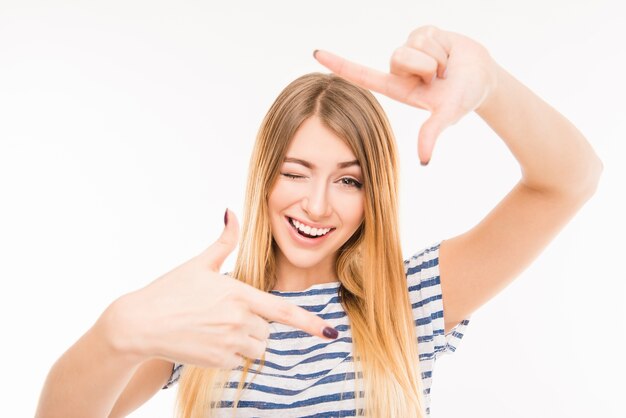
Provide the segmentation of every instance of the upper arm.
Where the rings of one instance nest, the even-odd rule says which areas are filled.
[[[172,362],[160,359],[150,359],[141,364],[119,397],[110,414],[109,418],[125,417],[142,405],[155,395],[166,383],[171,374],[173,366]]]
[[[590,195],[568,195],[538,191],[530,188],[520,181],[512,190],[480,223],[470,230],[456,237],[442,241],[440,246],[439,265],[445,316],[445,331],[447,332],[464,318],[470,315],[514,280],[531,262],[537,258],[549,243],[583,205]]]

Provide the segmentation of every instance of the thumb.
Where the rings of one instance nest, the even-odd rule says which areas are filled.
[[[448,127],[451,123],[448,118],[440,113],[432,113],[430,117],[423,123],[420,129],[418,137],[418,156],[422,165],[427,165],[431,159],[435,143],[442,131]]]
[[[226,209],[224,220],[225,226],[221,235],[215,242],[201,253],[199,257],[202,259],[203,263],[207,265],[214,271],[219,272],[222,264],[227,257],[237,246],[239,237],[239,223],[234,213]]]

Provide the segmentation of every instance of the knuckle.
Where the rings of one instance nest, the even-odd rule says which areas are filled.
[[[236,367],[240,364],[241,358],[238,354],[232,353],[225,353],[221,358],[220,365],[221,363],[221,367],[231,369]]]
[[[430,33],[430,29],[433,25],[423,25],[413,30],[410,34],[409,39],[413,39],[418,36],[428,36]]]
[[[234,306],[241,308],[243,305],[241,294],[241,290],[238,285],[237,281],[230,279],[231,280],[225,281],[223,289],[224,289],[224,296],[229,300],[231,304],[237,304]]]
[[[428,76],[432,77],[433,76],[435,75],[437,70],[438,64],[434,59],[432,62],[428,64],[427,72]]]
[[[244,325],[246,321],[245,315],[242,311],[238,310],[232,311],[229,315],[228,323],[231,329],[236,330],[237,330],[241,329]]]
[[[245,359],[241,356],[237,354],[236,354],[232,356],[230,361],[228,365],[229,368],[232,369],[236,368],[243,364],[243,362]]]
[[[221,344],[223,348],[226,352],[231,353],[237,348],[237,339],[231,333],[227,333],[227,334],[222,336],[221,340]]]
[[[400,62],[406,59],[406,50],[402,47],[395,49],[393,52],[390,60],[392,64]]]
[[[236,309],[233,309],[233,304],[225,304],[220,307],[220,315],[219,319],[216,319],[216,324],[219,324],[225,330],[224,334],[229,334],[241,330],[245,322],[244,316],[242,312]]]
[[[408,40],[411,41],[415,37],[421,33],[422,29],[422,27],[418,27],[420,28],[415,29],[409,33]]]
[[[426,38],[427,37],[422,34],[417,34],[412,40],[412,45],[413,47],[419,49],[423,49],[425,46],[426,42]]]
[[[434,36],[438,29],[438,28],[433,25],[426,25],[423,27],[425,35],[429,37]]]
[[[295,316],[294,307],[290,305],[286,304],[279,304],[276,308],[276,316],[281,323],[291,323]]]
[[[223,352],[220,353],[215,355],[212,362],[213,362],[221,367],[224,367],[227,363],[230,357],[230,354]]]
[[[224,338],[223,344],[223,348],[226,354],[231,355],[245,349],[245,343],[244,345],[245,337],[243,334],[230,334]]]

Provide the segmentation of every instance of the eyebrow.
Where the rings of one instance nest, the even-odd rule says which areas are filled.
[[[290,157],[285,157],[284,162],[291,162],[299,164],[310,169],[315,169],[316,167],[314,164],[308,161],[302,159]],[[341,162],[337,164],[338,169],[339,168],[345,168],[356,165],[356,166],[360,166],[358,160],[353,160],[351,161]]]

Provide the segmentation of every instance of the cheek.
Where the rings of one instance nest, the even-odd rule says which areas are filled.
[[[299,196],[302,192],[302,188],[296,185],[283,182],[279,180],[269,196],[268,203],[271,209],[280,210],[288,207],[298,201]]]
[[[360,225],[364,217],[364,198],[360,196],[353,199],[344,200],[340,206],[341,210],[341,215],[344,222],[351,224],[356,228]]]
[[[277,212],[283,211],[288,208],[293,204],[294,200],[294,195],[293,191],[290,191],[288,187],[276,186],[270,194],[268,198],[268,207],[270,214],[270,218],[274,220],[277,216]]]

